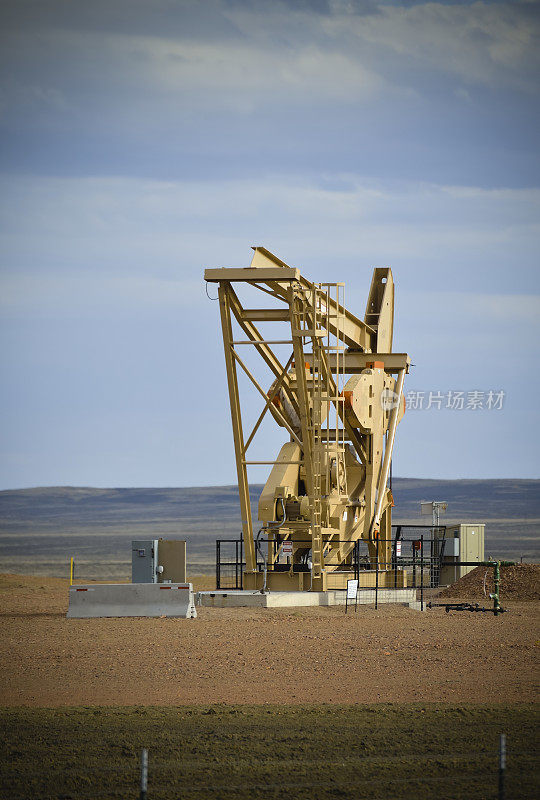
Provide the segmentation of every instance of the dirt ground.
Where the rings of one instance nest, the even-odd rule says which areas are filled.
[[[420,612],[397,606],[359,607],[358,612],[345,615],[343,608],[271,609],[199,609],[196,620],[158,619],[66,619],[68,588],[65,580],[5,575],[0,576],[0,705],[53,707],[106,705],[113,706],[159,706],[225,704],[294,704],[317,703],[346,704],[399,703],[528,703],[538,699],[538,657],[540,642],[538,603],[509,600],[504,603],[510,612],[494,619],[491,614],[446,613],[441,609]]]

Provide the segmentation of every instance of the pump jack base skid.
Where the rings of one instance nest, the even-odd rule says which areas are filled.
[[[332,590],[320,592],[312,591],[257,591],[226,589],[198,592],[196,600],[197,605],[219,608],[228,607],[255,607],[272,608],[346,605],[346,590]],[[377,593],[377,604],[394,604],[407,606],[416,610],[419,605],[416,601],[416,588],[402,589],[379,589]],[[363,589],[358,591],[358,605],[373,605],[375,601],[376,589]]]

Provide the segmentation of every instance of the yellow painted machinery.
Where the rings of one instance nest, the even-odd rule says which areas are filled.
[[[396,428],[404,412],[403,381],[411,363],[408,354],[392,352],[394,287],[391,269],[375,268],[363,320],[345,309],[343,283],[313,283],[264,248],[256,246],[250,268],[206,269],[205,281],[217,283],[231,411],[241,509],[245,559],[244,588],[253,589],[322,591],[345,587],[358,541],[367,543],[367,567],[359,574],[360,586],[373,586],[376,572],[379,586],[405,586],[405,574],[391,568],[391,520],[392,496],[388,485]],[[248,450],[267,413],[289,436],[272,462],[249,461]],[[238,380],[240,368],[262,397],[264,406],[249,436],[244,435]],[[249,493],[248,466],[267,462],[272,467],[258,503],[259,531],[255,537]],[[240,355],[241,345],[248,345],[256,351],[270,372],[272,383],[264,388]],[[246,286],[254,287],[273,302],[273,307],[245,308],[236,292]],[[272,323],[280,332],[273,336],[263,335],[256,323]],[[257,547],[261,553],[264,541],[264,569],[257,562]],[[276,349],[290,351],[289,359],[279,358]]]

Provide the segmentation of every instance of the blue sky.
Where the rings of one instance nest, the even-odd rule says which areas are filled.
[[[301,2],[126,0],[85,2],[5,0],[0,5],[0,125],[2,318],[1,489],[39,485],[180,486],[234,483],[235,472],[217,304],[207,298],[202,277],[204,267],[249,265],[252,244],[262,244],[314,280],[346,280],[346,304],[362,317],[373,266],[392,266],[396,286],[396,350],[410,352],[415,366],[406,383],[406,392],[483,391],[505,391],[503,409],[409,409],[397,433],[394,475],[439,478],[538,477],[539,193],[539,3],[535,2]],[[283,438],[282,431],[268,426],[254,445],[254,458],[273,458]],[[258,416],[260,400],[246,392],[248,419]],[[251,478],[264,481],[263,469]]]

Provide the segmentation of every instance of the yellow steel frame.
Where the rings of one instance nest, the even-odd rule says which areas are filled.
[[[310,545],[313,563],[308,587],[300,575],[297,588],[325,589],[327,570],[339,567],[339,558],[345,563],[357,538],[367,540],[372,560],[384,569],[390,562],[389,542],[381,550],[376,541],[390,539],[391,497],[386,489],[403,389],[403,379],[411,364],[408,355],[391,353],[393,318],[393,281],[390,269],[374,269],[365,317],[362,321],[344,307],[343,284],[313,284],[264,248],[258,247],[249,269],[206,269],[205,280],[217,283],[238,481],[247,576],[252,576],[252,586],[258,586],[254,531],[249,492],[248,465],[277,462],[248,461],[247,453],[268,411],[300,449],[300,458],[279,460],[280,465],[295,465],[302,475],[309,504],[308,522],[288,522],[283,536],[304,538]],[[361,428],[346,407],[343,387],[346,375],[364,375],[383,362],[384,374],[377,385],[395,386],[398,401],[388,416],[374,402],[372,428]],[[238,366],[264,400],[263,407],[247,439],[244,435],[237,370]],[[252,286],[286,305],[277,309],[244,309],[233,287],[233,282]],[[236,349],[242,345],[252,345],[275,378],[271,394],[262,387]],[[364,476],[361,496],[353,497],[355,491],[347,487],[346,441],[350,442]],[[265,339],[254,322],[289,322],[290,339]],[[274,401],[281,391],[300,423],[294,427],[284,410]],[[277,357],[272,345],[291,344],[292,352],[285,364]],[[233,319],[247,339],[234,339]],[[350,546],[332,544],[336,536],[348,539]],[[327,422],[333,416],[333,427],[322,428],[322,411]],[[347,512],[349,508],[354,519],[345,523]],[[335,484],[331,498],[329,488],[333,479]],[[286,584],[284,576],[275,581]],[[391,373],[398,375],[395,385]]]

